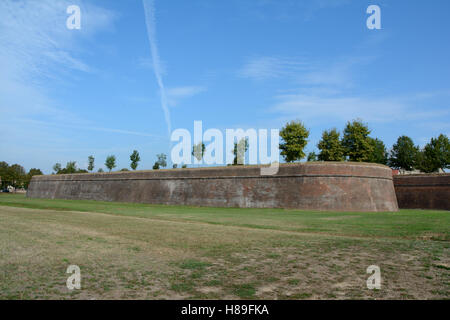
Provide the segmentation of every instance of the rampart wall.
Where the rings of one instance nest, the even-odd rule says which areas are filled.
[[[303,164],[281,164],[277,174],[265,176],[261,175],[259,166],[241,166],[139,171],[104,173],[55,175],[33,176],[26,196],[33,198],[68,199],[82,199],[176,205],[256,208],[290,208],[312,210],[347,211],[398,211],[391,169],[383,165],[342,162],[315,162]]]
[[[422,209],[435,209],[450,210],[450,174],[435,174],[425,175],[421,174],[419,175],[402,175],[394,176],[394,184],[399,208]]]

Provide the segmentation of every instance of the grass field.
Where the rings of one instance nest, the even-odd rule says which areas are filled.
[[[207,208],[85,201],[28,199],[24,195],[0,194],[0,299],[261,299],[449,299],[450,290],[450,211],[401,210],[397,213],[341,213],[270,209]],[[81,290],[67,290],[67,267],[72,264],[78,265],[81,270]],[[381,290],[368,290],[366,267],[377,264],[381,270]]]

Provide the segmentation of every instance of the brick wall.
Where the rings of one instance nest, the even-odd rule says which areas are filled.
[[[278,174],[271,176],[260,176],[260,166],[246,166],[159,170],[128,172],[33,176],[26,196],[34,198],[87,199],[96,200],[150,203],[159,204],[227,207],[290,208],[317,210],[350,211],[398,211],[393,183],[391,169],[382,165],[341,162],[316,162],[304,164],[281,164]]]
[[[450,174],[438,174],[422,175],[402,175],[394,176],[394,184],[399,208],[437,209],[450,210]]]

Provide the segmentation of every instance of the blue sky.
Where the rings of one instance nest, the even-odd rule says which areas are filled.
[[[412,1],[311,0],[307,1],[276,0],[200,0],[184,1],[178,0],[148,1],[151,21],[148,27],[142,0],[55,1],[16,1],[2,0],[0,8],[0,160],[23,165],[27,170],[36,166],[48,174],[55,162],[77,161],[78,167],[86,167],[89,154],[96,157],[96,171],[110,153],[116,155],[118,169],[129,166],[129,156],[135,148],[142,154],[139,169],[151,169],[158,153],[170,154],[170,144],[164,106],[169,111],[171,129],[182,128],[193,130],[193,120],[202,120],[204,129],[249,128],[279,128],[289,120],[300,119],[312,131],[306,151],[314,151],[323,130],[335,127],[341,130],[347,121],[359,117],[369,124],[373,136],[382,139],[390,149],[399,135],[409,135],[422,147],[431,137],[450,132],[450,51],[448,15],[450,4],[448,0]],[[81,30],[66,29],[66,7],[73,4],[81,7]],[[381,30],[368,30],[366,9],[371,3],[381,7]],[[159,75],[163,86],[162,92],[155,75]],[[159,57],[152,56],[151,44]]]

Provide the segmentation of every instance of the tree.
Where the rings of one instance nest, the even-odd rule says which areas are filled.
[[[309,131],[305,127],[300,121],[291,121],[282,128],[280,132],[280,137],[282,138],[283,142],[280,144],[281,154],[284,158],[286,162],[292,162],[296,160],[302,160],[305,156],[304,149],[307,144],[309,135]]]
[[[324,131],[322,134],[322,138],[317,145],[320,151],[321,150],[318,156],[318,160],[323,161],[344,161],[344,148],[340,140],[340,134],[335,127],[328,131]]]
[[[66,167],[64,168],[62,168],[60,163],[57,163],[53,166],[54,174],[71,174],[86,173],[89,171],[82,169],[78,169],[76,163],[76,161],[70,161],[66,163]]]
[[[88,157],[88,171],[93,171],[94,167],[94,160],[95,160],[93,156],[92,155]]]
[[[140,160],[141,160],[140,157],[139,152],[136,150],[134,150],[132,154],[130,156],[131,163],[130,166],[133,170],[136,170],[137,167]]]
[[[129,169],[125,168],[123,168],[119,171],[124,172],[129,171]]]
[[[99,168],[97,172],[99,173],[103,173],[104,172],[102,168]]]
[[[358,162],[369,161],[373,152],[373,145],[369,136],[371,132],[366,124],[363,123],[361,119],[357,119],[350,122],[348,122],[344,130],[342,142],[342,146],[344,147],[344,155],[347,156],[350,161],[356,161]]]
[[[239,142],[235,142],[233,152],[234,156],[233,165],[243,165],[245,160],[245,154],[247,151],[249,147],[249,143],[247,138],[242,138]]]
[[[70,173],[68,174],[76,173],[77,171],[76,161],[69,161],[71,162],[67,162],[65,169],[65,172],[63,173]]]
[[[76,161],[70,161],[66,163],[66,167],[61,169],[56,173],[59,174],[75,174],[82,173],[86,173],[89,171],[82,169],[78,169],[76,163]]]
[[[8,168],[9,174],[9,179],[10,185],[14,187],[14,188],[23,187],[26,179],[26,174],[25,170],[21,165],[17,164],[13,164]]]
[[[0,163],[0,171],[1,183],[1,187],[2,189],[6,187],[7,187],[8,184],[10,179],[9,176],[10,175],[9,170],[9,164],[3,161],[1,162]]]
[[[177,164],[173,164],[173,169],[175,169],[179,166]]]
[[[450,142],[447,136],[441,133],[438,138],[431,138],[431,141],[424,147],[423,151],[419,153],[418,157],[417,166],[421,171],[428,173],[435,172],[439,170],[439,169],[444,170],[450,168]]]
[[[3,160],[0,164],[0,168],[1,186],[3,188],[9,186],[9,185],[15,188],[22,187],[26,185],[27,180],[27,176],[25,170],[21,165],[17,164],[9,165],[5,162]]]
[[[54,173],[57,174],[61,171],[62,167],[60,163],[56,163],[53,167]]]
[[[166,163],[167,156],[164,154],[162,153],[157,155],[159,165],[161,166],[159,167],[166,167],[167,165],[167,161]]]
[[[199,143],[193,146],[192,155],[193,156],[199,161],[203,159],[204,154],[205,150],[205,145],[203,142],[199,142]]]
[[[43,173],[40,169],[34,168],[33,168],[29,170],[28,175],[31,176],[39,175],[43,175]]]
[[[167,161],[166,163],[167,156],[165,154],[161,153],[162,154],[158,154],[157,157],[158,159],[153,166],[153,169],[156,170],[160,169],[160,167],[166,167],[167,165]]]
[[[371,138],[370,137],[371,144],[372,142],[373,151],[369,159],[369,161],[373,163],[377,163],[385,165],[388,163],[388,153],[384,144],[383,141],[380,140],[376,138],[375,139]]]
[[[414,145],[413,141],[410,137],[406,136],[402,136],[397,139],[397,142],[393,145],[388,162],[389,166],[393,168],[409,171],[413,170],[416,166],[418,158],[419,148]]]
[[[310,152],[309,154],[308,152],[307,161],[310,162],[317,161],[317,156],[315,152]]]
[[[116,157],[113,155],[111,155],[107,157],[105,163],[105,165],[109,170],[110,173],[112,169],[116,167]]]
[[[42,171],[39,169],[34,168],[30,169],[26,177],[25,183],[24,186],[27,189],[31,180],[33,176],[38,175],[43,175]]]

